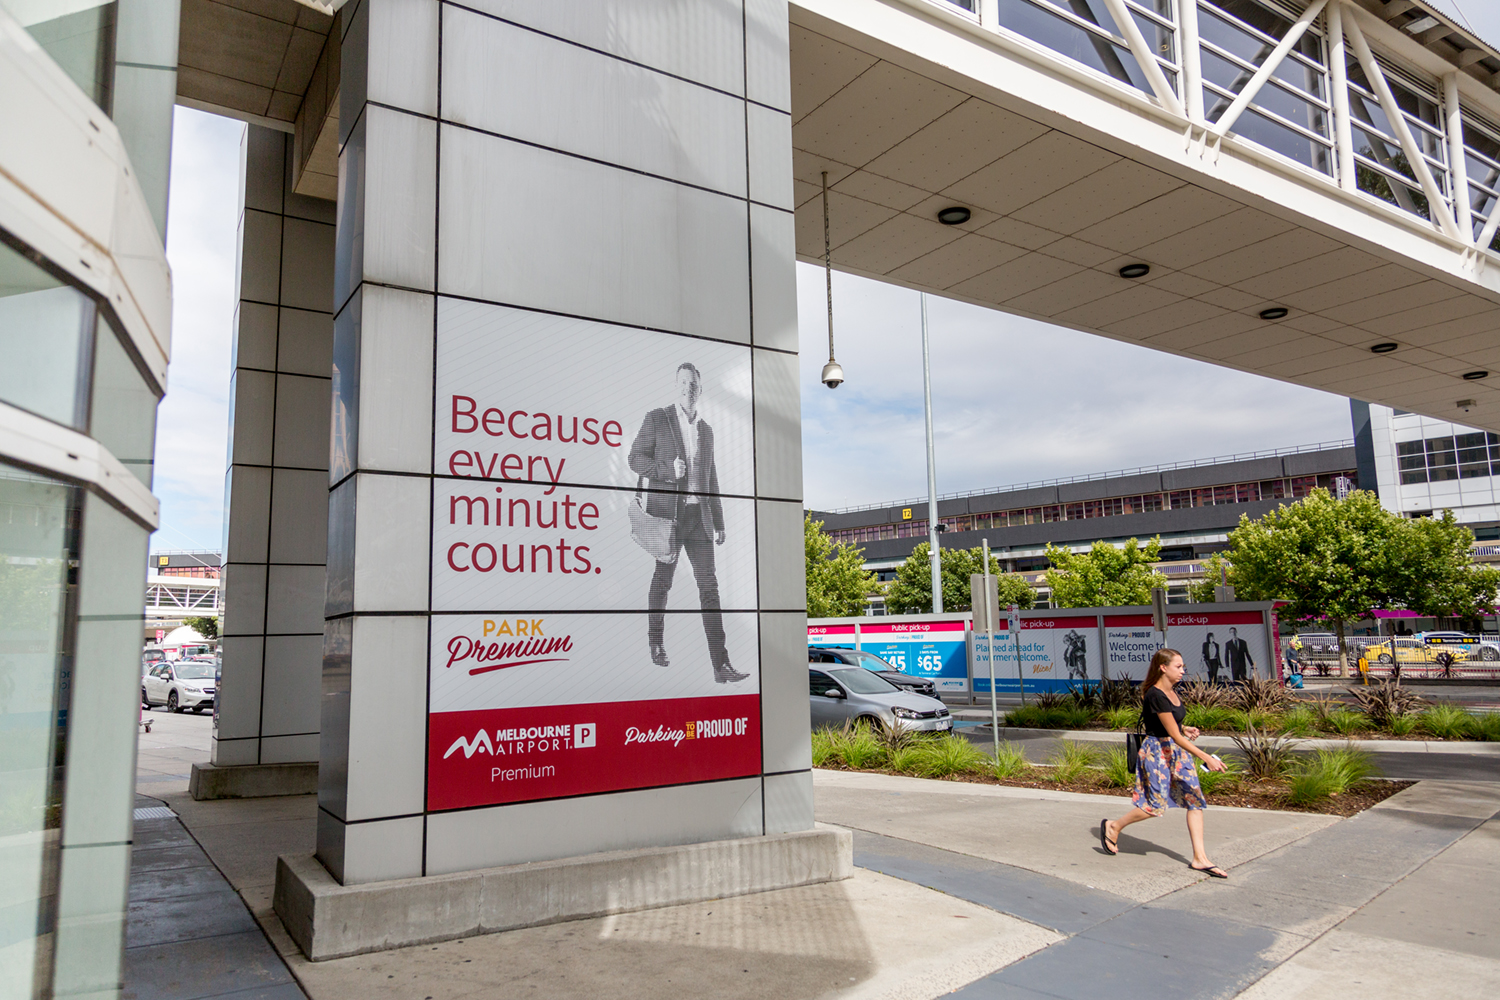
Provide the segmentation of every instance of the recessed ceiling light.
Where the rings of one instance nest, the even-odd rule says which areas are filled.
[[[1469,372],[1463,374],[1462,378],[1465,380],[1477,380],[1486,378],[1490,372],[1483,370],[1478,370]]]
[[[945,225],[959,225],[969,221],[971,217],[971,212],[968,208],[961,206],[950,206],[939,211],[937,215],[938,221]]]
[[[1261,319],[1271,321],[1285,318],[1290,313],[1287,308],[1278,306],[1265,309],[1258,314]]]
[[[1372,353],[1381,354],[1389,353],[1397,350],[1399,345],[1393,342],[1384,342],[1373,345],[1370,349]]]
[[[1146,276],[1150,271],[1150,265],[1143,263],[1134,263],[1123,266],[1118,270],[1121,277],[1129,279],[1133,279]]]

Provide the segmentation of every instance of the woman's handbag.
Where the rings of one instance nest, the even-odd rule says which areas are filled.
[[[1144,732],[1144,722],[1143,720],[1136,726],[1136,731],[1127,734],[1125,747],[1128,767],[1131,774],[1135,774],[1138,770],[1140,753]]]
[[[660,563],[675,563],[679,549],[676,538],[676,523],[674,519],[658,517],[646,511],[641,490],[646,478],[640,477],[636,494],[632,497],[628,509],[632,539],[644,550]]]

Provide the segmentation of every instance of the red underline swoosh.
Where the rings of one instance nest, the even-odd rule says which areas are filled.
[[[570,658],[554,658],[550,659],[538,659],[517,661],[470,669],[469,673],[471,676],[516,666],[548,662],[565,662]]]

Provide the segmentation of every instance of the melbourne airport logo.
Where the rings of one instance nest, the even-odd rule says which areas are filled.
[[[445,760],[461,750],[466,758],[472,758],[477,752],[495,756],[557,750],[589,748],[596,746],[597,726],[594,722],[577,724],[553,725],[496,729],[492,740],[489,732],[481,727],[472,738],[461,736],[452,743],[443,756]]]
[[[566,662],[570,657],[552,655],[571,651],[573,644],[572,635],[548,636],[544,634],[544,619],[518,619],[483,620],[482,633],[479,637],[455,636],[446,644],[449,655],[445,668],[450,668],[457,663],[471,662],[478,664],[469,668],[468,673],[472,676],[512,667],[541,663]]]

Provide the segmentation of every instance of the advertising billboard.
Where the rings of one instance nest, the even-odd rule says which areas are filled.
[[[1167,644],[1183,654],[1186,679],[1226,683],[1252,676],[1264,678],[1276,675],[1276,664],[1267,643],[1263,613],[1258,611],[1169,613]],[[1106,615],[1104,619],[1106,644],[1109,654],[1109,675],[1114,678],[1144,679],[1152,654],[1162,645],[1160,633],[1153,630],[1150,614]]]
[[[750,348],[478,303],[438,300],[431,548],[432,625],[429,658],[428,809],[453,809],[755,775],[760,771],[759,662]]]
[[[964,619],[945,621],[882,621],[879,617],[859,624],[859,648],[880,657],[902,672],[916,676],[933,679],[939,692],[963,693],[968,692],[966,639],[968,622]],[[856,626],[852,624],[808,625],[809,646],[855,646]]]
[[[1099,679],[1102,661],[1098,645],[1097,615],[1091,612],[1084,615],[1051,614],[1044,617],[1023,618],[1019,644],[1026,691],[1065,691],[1070,684]],[[1017,693],[1021,687],[1017,671],[1017,645],[1015,633],[1008,629],[994,632],[995,654],[995,691]],[[989,651],[985,635],[976,633],[974,640],[973,684],[975,693],[989,694]]]

